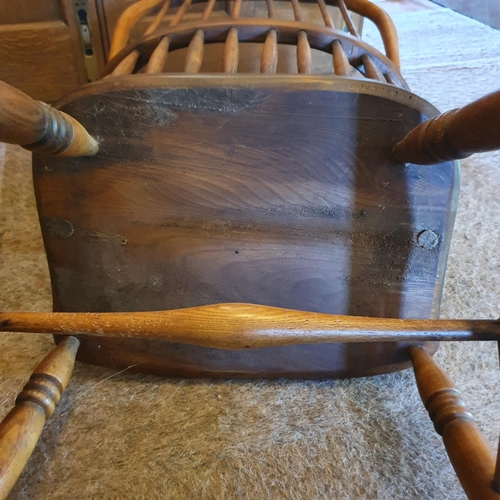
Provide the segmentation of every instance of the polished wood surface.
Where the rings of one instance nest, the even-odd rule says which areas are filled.
[[[452,110],[423,123],[410,132],[401,142],[397,144],[393,152],[394,158],[401,162],[419,164],[423,165],[464,158],[474,153],[485,152],[500,149],[500,89],[479,99],[459,109]]]
[[[230,86],[224,76],[178,76],[137,75],[104,80],[83,89],[60,105],[102,140],[102,149],[93,160],[79,159],[76,167],[66,162],[35,158],[34,179],[52,280],[55,310],[102,312],[166,310],[227,302],[242,302],[324,313],[387,317],[435,317],[439,309],[439,296],[454,214],[448,200],[456,197],[456,165],[448,164],[445,169],[403,169],[387,160],[394,143],[426,116],[433,116],[436,110],[413,95],[375,83],[304,75],[296,78],[232,75]],[[79,354],[81,360],[114,366],[140,365],[135,369],[163,374],[223,376],[356,376],[407,367],[406,343],[388,342],[374,349],[368,343],[290,346],[228,351],[150,340],[85,339]],[[371,145],[359,149],[359,141]]]
[[[490,444],[484,437],[468,412],[458,392],[451,381],[430,356],[422,349],[415,347],[410,350],[410,355],[414,369],[417,384],[421,398],[437,431],[442,437],[446,450],[460,482],[469,500],[500,500],[500,494],[493,489],[493,482],[495,463],[495,456]]]
[[[6,312],[0,313],[0,331],[9,331],[74,335],[109,338],[152,339],[222,349],[250,349],[303,344],[324,344],[342,342],[350,343],[367,342],[399,342],[500,340],[500,322],[492,320],[421,320],[361,317],[323,314],[248,304],[220,304],[165,311],[118,313],[56,313]]]
[[[89,135],[82,125],[71,117],[41,102],[32,100],[29,96],[5,83],[0,81],[0,141],[20,145],[27,149],[41,153],[65,156],[91,156],[96,154],[98,150],[98,142]]]
[[[0,13],[0,79],[18,88],[34,98],[48,102],[54,101],[66,93],[79,87],[88,81],[84,59],[84,50],[80,35],[79,25],[72,0],[41,0],[34,3],[32,0],[20,0],[14,3],[1,1]],[[101,58],[102,48],[95,43],[93,54]],[[89,13],[88,23],[95,21]]]
[[[16,404],[0,425],[0,499],[5,499],[17,480],[33,451],[41,434],[45,422],[53,413],[62,393],[68,384],[72,373],[79,344],[79,340],[73,337],[67,337],[54,348],[42,361],[34,371],[30,379],[16,400]]]
[[[0,2],[0,25],[35,23],[59,20],[62,14],[61,10],[61,6],[59,2],[52,0],[38,0],[36,8],[33,8],[32,0],[19,0],[13,9],[11,2]]]
[[[0,59],[2,63],[0,67],[0,79],[5,81],[21,89],[32,97],[50,102],[59,98],[66,93],[79,87],[86,82],[84,68],[77,65],[79,60],[84,58],[81,54],[67,50],[61,50],[61,47],[71,48],[72,39],[70,30],[64,22],[58,20],[33,24],[19,24],[0,26]]]

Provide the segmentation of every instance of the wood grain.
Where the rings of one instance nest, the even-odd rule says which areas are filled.
[[[500,494],[494,491],[492,485],[495,463],[495,457],[490,444],[484,437],[465,407],[460,395],[449,378],[426,352],[419,348],[411,348],[410,355],[415,373],[415,377],[421,398],[437,431],[442,437],[446,450],[460,482],[469,500],[500,500]]]
[[[72,34],[70,28],[62,21],[51,21],[41,23],[19,24],[0,26],[0,79],[18,88],[34,98],[51,102],[86,83],[81,49],[77,52],[72,51]],[[60,50],[63,46],[67,50]]]
[[[53,413],[62,393],[68,384],[72,373],[79,344],[78,338],[68,337],[52,350],[35,369],[30,379],[16,400],[16,405],[0,424],[0,499],[5,499],[16,482],[34,449],[41,434],[45,422]]]
[[[500,340],[500,322],[489,320],[421,320],[378,318],[332,315],[247,304],[217,304],[213,305],[165,311],[121,313],[52,313],[8,312],[0,313],[0,331],[43,333],[111,338],[150,339],[221,349],[251,349],[304,344],[312,344],[376,342],[400,342]]]
[[[33,8],[32,0],[20,0],[16,2],[15,8],[8,2],[0,2],[0,25],[16,24],[35,23],[60,20],[62,15],[60,3],[53,0],[38,0],[36,8]]]
[[[475,153],[484,152],[500,149],[500,90],[485,96],[462,108],[449,111],[416,127],[399,143],[395,146],[393,154],[397,161],[424,165],[465,158]]]
[[[61,108],[102,139],[103,149],[91,160],[81,159],[76,163],[35,158],[34,175],[42,228],[50,265],[56,311],[114,312],[167,310],[218,303],[241,302],[332,314],[422,318],[435,317],[453,219],[448,200],[456,198],[456,166],[402,168],[389,160],[392,145],[425,117],[437,112],[418,98],[399,89],[361,80],[355,81],[308,75],[297,77],[275,75],[272,79],[234,74],[229,81],[225,75],[168,77],[152,75],[136,75],[104,80],[75,92]],[[402,368],[409,362],[403,343],[355,344],[309,345],[227,351],[149,340],[84,339],[78,359],[119,367],[138,363],[137,370],[181,376],[352,376]],[[424,248],[417,242],[423,227],[435,232],[435,245]]]

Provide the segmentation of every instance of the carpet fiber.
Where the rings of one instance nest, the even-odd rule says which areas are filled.
[[[460,499],[465,498],[438,437],[419,399],[411,371],[363,379],[340,381],[206,381],[167,380],[148,376],[133,375],[78,363],[70,384],[10,498],[17,499],[333,499]],[[500,79],[500,33],[445,9],[438,8],[397,15],[394,19],[400,34],[403,72],[411,88],[443,111],[466,103],[498,87]],[[500,154],[485,154],[463,161],[461,194],[442,303],[442,317],[497,318],[500,312],[500,229]],[[50,285],[31,184],[30,155],[16,147],[0,147],[0,310],[51,310]],[[499,370],[495,345],[487,343],[465,344],[445,343],[435,357],[455,381],[481,429],[495,446],[500,428]],[[0,418],[7,413],[35,365],[52,346],[50,337],[4,334],[0,338]],[[374,29],[366,25],[364,38],[376,44]]]

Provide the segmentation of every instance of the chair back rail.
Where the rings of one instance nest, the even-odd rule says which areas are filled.
[[[194,66],[188,59],[184,65],[184,72],[200,71],[203,61],[203,48],[205,44],[224,43],[225,47],[220,53],[222,72],[238,72],[238,44],[243,43],[262,43],[260,73],[276,73],[278,61],[278,48],[284,45],[296,45],[297,70],[299,74],[313,72],[311,49],[331,53],[333,61],[330,71],[341,76],[348,76],[352,74],[407,88],[399,73],[399,57],[397,35],[391,20],[384,11],[366,0],[332,0],[328,4],[323,0],[278,2],[286,7],[284,16],[281,6],[278,15],[274,0],[266,0],[267,17],[242,15],[243,0],[230,2],[226,16],[214,15],[215,0],[186,0],[182,2],[145,0],[130,6],[122,15],[115,31],[110,52],[110,63],[105,71],[105,76],[116,76],[141,72],[175,72],[176,64],[168,65],[166,53],[196,45],[197,60]],[[383,40],[387,57],[383,56],[360,40],[358,32],[351,18],[352,11],[375,22]],[[159,6],[159,10],[140,39],[131,43],[132,30],[142,18]],[[311,21],[302,12],[305,5],[317,6],[323,25]],[[207,5],[200,13],[198,22],[191,16],[187,21],[183,20],[189,8],[199,3]],[[332,16],[332,10],[337,12],[343,23],[347,33],[338,30]],[[347,53],[344,64],[339,64],[340,50]],[[280,71],[294,72],[290,64],[286,64]],[[188,48],[187,59],[193,57],[192,50]],[[230,53],[232,57],[230,66],[226,59]],[[324,72],[325,68],[322,64],[319,71]],[[194,27],[186,33],[184,28]],[[179,27],[183,35],[179,40]],[[148,40],[145,46],[140,40]],[[247,46],[244,50],[256,50]],[[239,71],[255,71],[248,68]],[[169,22],[162,22],[168,16]]]

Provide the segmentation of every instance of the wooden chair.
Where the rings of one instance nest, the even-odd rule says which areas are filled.
[[[316,2],[325,27],[305,20],[298,0],[288,3],[292,20],[279,20],[272,0],[267,0],[267,17],[243,17],[249,4],[238,0],[229,3],[143,0],[129,7],[117,25],[105,78],[67,96],[54,107],[33,100],[4,83],[0,87],[0,140],[33,150],[33,178],[53,289],[54,313],[0,313],[0,330],[55,334],[57,345],[37,368],[0,428],[0,498],[5,498],[18,477],[69,379],[75,360],[167,376],[196,377],[350,377],[380,374],[413,366],[420,394],[469,499],[500,499],[500,467],[452,384],[431,358],[440,340],[500,340],[498,321],[439,320],[439,305],[458,192],[458,158],[500,147],[500,91],[445,115],[410,91],[399,72],[397,37],[388,15],[366,0],[335,0],[332,5]],[[368,17],[379,27],[386,51],[385,56],[359,39],[350,13]],[[155,16],[143,35],[128,43],[132,33],[151,10]],[[332,59],[330,73],[314,71],[318,52]],[[204,73],[204,46],[220,45],[210,58],[209,73]],[[239,55],[252,45],[243,73]],[[341,19],[349,33],[336,29],[334,19]],[[200,18],[182,20],[191,7]],[[175,69],[181,53],[184,71]],[[285,58],[280,74],[279,55]]]

